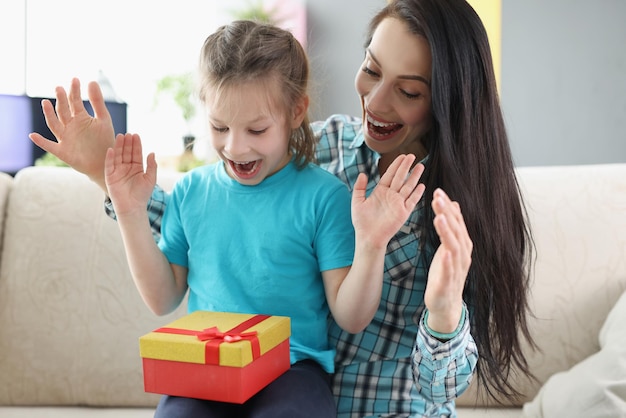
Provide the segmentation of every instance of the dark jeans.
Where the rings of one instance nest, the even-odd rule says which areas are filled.
[[[330,377],[315,361],[305,360],[293,364],[290,369],[242,405],[212,401],[170,396],[163,396],[160,401],[155,414],[155,418],[223,418],[227,417],[250,418],[336,418],[336,404],[330,386]]]

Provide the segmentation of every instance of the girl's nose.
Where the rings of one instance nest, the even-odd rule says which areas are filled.
[[[247,150],[246,140],[240,135],[236,133],[231,130],[226,140],[225,146],[225,150],[231,157],[235,157],[239,155],[243,155]]]

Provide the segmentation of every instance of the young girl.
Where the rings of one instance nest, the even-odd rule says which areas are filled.
[[[304,51],[290,33],[276,27],[241,20],[220,28],[205,41],[200,58],[200,94],[210,126],[210,138],[221,162],[195,169],[176,184],[163,217],[161,239],[157,246],[151,233],[146,206],[157,180],[154,154],[149,154],[145,173],[139,136],[120,134],[106,156],[105,181],[116,212],[133,279],[145,303],[158,315],[174,311],[189,290],[188,309],[281,315],[291,317],[291,369],[243,405],[165,396],[158,406],[156,417],[212,417],[225,416],[310,417],[336,416],[336,409],[327,374],[334,371],[334,347],[329,344],[327,330],[329,313],[346,332],[359,333],[371,320],[380,301],[386,246],[413,210],[424,189],[418,182],[423,166],[418,165],[411,171],[415,158],[409,155],[399,159],[390,167],[377,188],[366,198],[366,175],[361,176],[354,188],[351,219],[350,196],[346,185],[313,163],[315,141],[307,120],[308,97],[306,93],[309,66]]]

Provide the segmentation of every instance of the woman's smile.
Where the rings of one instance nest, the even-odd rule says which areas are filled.
[[[374,139],[381,141],[385,141],[393,138],[395,133],[399,131],[404,125],[392,122],[386,122],[376,118],[369,113],[368,112],[366,117],[368,134]]]

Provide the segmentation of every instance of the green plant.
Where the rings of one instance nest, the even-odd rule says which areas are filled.
[[[40,157],[35,161],[34,166],[47,166],[66,167],[70,166],[64,162],[54,155],[50,153],[46,152]]]
[[[252,20],[264,23],[273,24],[277,24],[279,23],[275,17],[276,9],[267,10],[264,6],[263,0],[255,0],[257,1],[247,0],[247,6],[241,9],[231,11],[232,16],[236,19],[243,20]]]
[[[188,123],[195,115],[196,111],[196,106],[193,100],[194,90],[194,82],[193,75],[190,71],[185,73],[169,75],[166,76],[157,81],[155,100],[155,105],[158,104],[159,97],[163,94],[170,94],[174,101],[181,110],[183,119]]]

